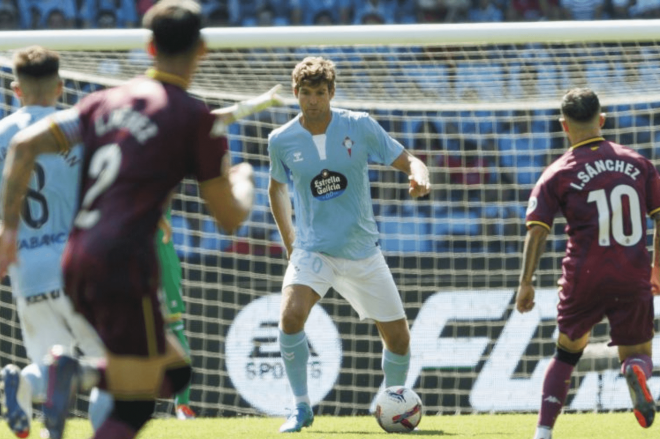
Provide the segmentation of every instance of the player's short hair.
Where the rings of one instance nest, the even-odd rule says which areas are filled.
[[[579,123],[585,123],[590,121],[600,114],[601,110],[599,99],[595,92],[588,88],[575,88],[568,91],[564,96],[561,103],[561,112],[564,117]]]
[[[295,67],[292,73],[292,87],[296,90],[305,85],[309,86],[316,87],[323,83],[327,83],[329,91],[333,91],[335,87],[335,79],[336,75],[335,66],[333,62],[322,57],[306,57],[299,63]]]
[[[59,66],[60,58],[58,53],[36,45],[16,51],[13,56],[13,71],[14,75],[19,81],[24,80],[39,80],[58,76],[59,72]]]
[[[143,19],[143,27],[152,30],[153,38],[157,52],[167,55],[176,55],[183,54],[193,49],[199,41],[201,37],[202,18],[200,5],[192,0],[161,0],[147,11]]]

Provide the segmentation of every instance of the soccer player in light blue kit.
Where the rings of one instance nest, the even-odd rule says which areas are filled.
[[[46,395],[46,377],[40,365],[52,345],[78,346],[87,356],[104,357],[103,346],[95,331],[84,317],[75,312],[69,299],[62,290],[61,256],[68,236],[77,202],[77,191],[82,150],[76,148],[65,154],[40,156],[33,169],[30,186],[23,204],[21,220],[17,235],[19,261],[8,268],[27,355],[32,363],[22,370],[12,364],[5,366],[2,371],[5,393],[6,416],[9,426],[16,436],[23,438],[29,435],[32,412],[32,402],[44,402]],[[0,164],[4,168],[7,149],[13,136],[21,130],[56,111],[55,106],[64,86],[59,76],[59,55],[36,45],[16,52],[13,59],[15,80],[11,85],[23,108],[0,121]],[[95,390],[92,395],[90,417],[95,425],[104,419],[112,405],[112,398],[106,393]]]
[[[429,174],[426,166],[386,133],[374,119],[363,113],[331,108],[330,102],[335,92],[335,66],[331,61],[318,57],[307,57],[293,69],[292,86],[302,113],[269,135],[270,175],[269,195],[272,212],[286,248],[289,264],[283,280],[279,340],[281,353],[288,379],[295,397],[296,409],[281,427],[279,432],[295,432],[312,425],[313,417],[307,385],[307,367],[309,352],[304,326],[313,305],[321,299],[331,287],[348,300],[361,319],[370,319],[375,322],[384,344],[382,365],[386,386],[403,385],[408,371],[410,358],[409,346],[410,334],[402,302],[391,273],[378,245],[379,236],[371,202],[368,169],[369,160],[389,165],[407,174],[410,181],[409,194],[414,197],[424,196],[430,192]],[[296,227],[292,224],[292,212],[287,183],[289,177],[293,180]]]

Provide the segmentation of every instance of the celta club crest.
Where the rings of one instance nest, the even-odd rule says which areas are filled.
[[[342,143],[345,148],[346,148],[350,158],[351,155],[351,149],[354,144],[354,143],[347,135]]]

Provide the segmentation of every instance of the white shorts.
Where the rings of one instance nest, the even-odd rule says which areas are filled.
[[[53,345],[62,345],[71,349],[76,345],[86,356],[100,358],[105,356],[104,347],[97,333],[88,321],[81,315],[74,311],[72,304],[68,296],[60,290],[56,290],[28,298],[16,297],[17,311],[22,331],[24,345],[29,359],[34,362],[41,362]]]
[[[323,254],[294,248],[283,281],[283,288],[295,284],[308,286],[323,298],[331,286],[348,301],[358,314],[361,320],[370,319],[379,322],[388,322],[405,318],[405,313],[400,295],[394,281],[390,270],[380,249],[375,255],[361,260],[352,260],[328,256]]]

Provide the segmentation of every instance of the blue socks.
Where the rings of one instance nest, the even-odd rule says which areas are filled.
[[[392,352],[385,348],[383,350],[382,363],[382,367],[385,377],[385,387],[398,386],[404,386],[406,380],[410,362],[410,351],[405,355],[399,355]]]
[[[307,379],[307,374],[308,360],[310,355],[308,343],[304,330],[294,334],[286,334],[280,328],[279,335],[280,350],[286,373],[294,395],[296,403],[304,402],[311,406],[308,394]]]
[[[110,415],[114,407],[114,401],[112,395],[106,391],[100,390],[95,387],[91,390],[88,411],[90,421],[94,431],[97,431]]]
[[[114,404],[112,396],[107,392],[94,387],[90,393],[89,416],[95,432],[111,414]],[[32,363],[22,369],[21,374],[30,384],[32,396],[33,403],[44,403],[46,399],[47,385],[47,374],[46,367],[35,363]]]

